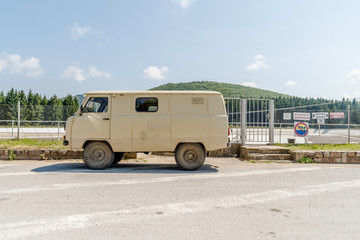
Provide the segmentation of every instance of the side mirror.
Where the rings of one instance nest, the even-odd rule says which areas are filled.
[[[79,115],[82,116],[83,112],[83,108],[84,109],[82,105],[81,104],[80,109]]]

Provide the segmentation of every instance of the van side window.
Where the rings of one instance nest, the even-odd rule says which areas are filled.
[[[108,98],[106,97],[90,97],[84,108],[83,113],[96,112],[94,113],[107,112],[108,110]]]
[[[156,112],[158,109],[158,99],[153,97],[146,97],[144,98],[137,98],[136,101],[135,107],[137,112]]]

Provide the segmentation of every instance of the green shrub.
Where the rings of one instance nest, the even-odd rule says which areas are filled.
[[[15,160],[16,156],[14,152],[12,151],[14,150],[9,150],[8,153],[8,157],[7,155],[8,160],[13,161],[11,160]]]
[[[296,162],[301,163],[316,163],[310,158],[308,157],[304,157],[300,159]]]

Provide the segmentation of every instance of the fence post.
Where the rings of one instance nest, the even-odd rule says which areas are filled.
[[[241,144],[244,145],[246,144],[246,129],[247,121],[246,116],[247,118],[247,112],[246,99],[241,99]]]
[[[18,130],[17,128],[17,138],[19,141],[20,137],[20,102],[19,100],[17,105],[18,111],[18,118],[17,122],[18,120],[17,126]]]
[[[348,143],[350,143],[350,105],[348,105]]]
[[[282,132],[282,126],[280,122],[280,142],[279,142],[281,145],[282,141],[282,135],[281,130]]]
[[[269,107],[269,136],[270,144],[273,145],[274,143],[274,100],[270,100]]]
[[[58,120],[58,140],[60,140],[60,122]]]
[[[14,120],[12,120],[12,140],[14,137]]]

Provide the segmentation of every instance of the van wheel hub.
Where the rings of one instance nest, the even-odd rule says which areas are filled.
[[[185,152],[184,157],[187,162],[193,162],[197,159],[197,155],[195,151],[191,150],[189,150]]]
[[[95,150],[94,154],[93,154],[95,162],[96,161],[102,161],[104,158],[105,154],[103,150],[101,149],[97,149],[98,150]]]

